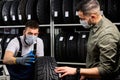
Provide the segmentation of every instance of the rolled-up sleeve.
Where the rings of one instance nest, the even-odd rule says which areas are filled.
[[[112,74],[112,72],[116,69],[117,65],[116,66],[116,61],[117,57],[116,59],[117,55],[117,44],[118,46],[117,42],[118,44],[118,39],[112,34],[109,34],[105,35],[102,37],[101,38],[98,43],[98,44],[100,51],[101,55],[100,53],[100,63],[98,67],[98,69],[100,73],[101,76],[104,77],[108,75],[106,74]]]

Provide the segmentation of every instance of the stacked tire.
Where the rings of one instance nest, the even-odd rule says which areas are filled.
[[[69,33],[62,32],[57,35],[56,34],[55,41],[56,41],[55,44],[55,57],[57,61],[64,62],[76,62],[85,63],[86,60],[87,48],[86,46],[89,34],[89,32],[85,31],[81,31],[80,33],[74,32],[71,33],[67,32]]]
[[[51,50],[50,43],[50,34],[46,33],[43,33],[42,35],[42,33],[38,36],[43,40],[44,46],[44,56],[50,56],[51,51],[50,48]]]
[[[56,0],[58,1],[54,0],[54,15],[53,13],[54,17],[54,20],[55,24],[59,24],[62,23],[66,24],[75,23],[79,23],[79,19],[76,13],[76,4],[81,0]]]
[[[73,23],[79,23],[79,17],[76,15],[78,15],[76,11],[76,7],[77,3],[78,3],[82,0],[56,0],[58,1],[54,0],[54,22],[58,24],[62,23],[61,22],[66,24]],[[104,15],[110,19],[110,20],[114,22],[118,22],[120,21],[119,18],[120,9],[119,7],[120,1],[118,0],[97,0],[100,2],[101,10],[104,14]]]
[[[0,1],[0,25],[4,25],[4,22],[2,16],[2,10],[3,6],[5,3],[5,1]]]
[[[50,0],[15,0],[9,1],[1,0],[0,3],[0,23],[1,27],[3,25],[22,25],[26,23],[26,21],[31,20],[35,20],[39,22],[39,24],[49,24],[50,22]]]
[[[59,24],[63,23],[67,24],[74,23],[79,23],[79,17],[76,15],[78,15],[76,11],[76,5],[82,0],[55,0],[51,1],[51,4],[54,4],[50,6],[50,0],[11,0],[7,1],[5,0],[1,0],[0,3],[0,22],[3,22],[0,25],[18,25],[25,24],[27,20],[35,20],[39,22],[41,24],[50,24],[50,16],[52,16],[52,20],[54,20],[55,24]],[[101,8],[101,9],[107,18],[108,17],[111,21],[115,22],[119,22],[119,16],[120,10],[119,6],[120,2],[119,0],[97,0],[100,2]],[[50,12],[50,8],[51,6],[51,10]]]

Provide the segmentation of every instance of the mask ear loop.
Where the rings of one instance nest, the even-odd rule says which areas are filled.
[[[30,45],[26,42],[25,38],[26,40],[26,35],[24,35],[24,40],[25,44]]]

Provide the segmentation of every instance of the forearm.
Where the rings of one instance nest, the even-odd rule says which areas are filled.
[[[88,68],[90,69],[82,68],[80,70],[80,75],[83,76],[87,77],[88,78],[100,78],[100,75],[97,67],[93,68]]]
[[[3,63],[6,64],[15,64],[16,63],[16,59],[13,55],[13,52],[9,51],[6,51],[4,56]]]
[[[4,64],[16,64],[16,58],[14,57],[10,57],[12,58],[4,58],[3,61]]]

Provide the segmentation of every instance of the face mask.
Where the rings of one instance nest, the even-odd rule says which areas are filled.
[[[37,39],[37,36],[29,35],[25,35],[25,39],[24,39],[26,44],[30,46],[31,44],[32,46],[33,42],[34,44]]]
[[[85,28],[90,28],[91,26],[91,24],[90,26],[86,20],[80,20],[80,24]]]

